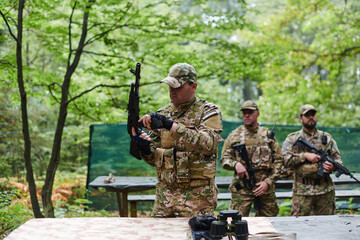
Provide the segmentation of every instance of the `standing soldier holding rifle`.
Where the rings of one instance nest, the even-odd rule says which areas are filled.
[[[299,131],[289,134],[283,144],[282,149],[284,156],[284,161],[285,167],[291,167],[294,171],[294,179],[293,188],[292,207],[291,214],[294,216],[306,216],[310,215],[313,206],[315,215],[331,215],[335,214],[335,187],[329,174],[336,170],[333,164],[327,161],[322,163],[321,156],[317,154],[312,150],[304,146],[298,139],[303,140],[315,146],[315,148],[320,149],[338,163],[342,165],[342,162],[337,144],[330,134],[317,130],[316,125],[317,121],[316,110],[314,106],[307,104],[300,108],[299,115],[299,119],[303,126]],[[322,175],[318,170],[323,168]]]
[[[282,155],[280,147],[274,136],[266,127],[260,127],[257,120],[259,113],[258,108],[254,101],[244,101],[241,108],[244,125],[242,125],[230,133],[225,141],[222,151],[221,164],[226,169],[235,171],[233,180],[229,187],[232,195],[230,209],[237,210],[244,216],[249,216],[251,206],[254,201],[255,216],[276,216],[279,210],[275,194],[275,181],[279,178],[282,167]]]
[[[216,105],[196,97],[195,93],[197,86],[197,74],[193,66],[186,63],[179,63],[172,66],[167,77],[161,81],[169,85],[169,89],[171,102],[156,112],[148,114],[139,119],[140,124],[152,130],[149,136],[144,132],[138,133],[132,128],[134,138],[140,153],[141,158],[150,165],[156,167],[157,175],[159,181],[156,187],[156,197],[152,217],[187,217],[198,215],[212,214],[216,208],[218,191],[215,181],[215,176],[218,152],[218,143],[222,141],[221,135],[222,129],[222,121],[220,109]]]

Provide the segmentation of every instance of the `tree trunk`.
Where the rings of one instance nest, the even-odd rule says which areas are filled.
[[[60,160],[61,143],[62,139],[63,130],[65,125],[67,113],[69,89],[72,75],[75,71],[77,67],[85,45],[85,41],[87,33],[87,28],[89,12],[90,4],[89,4],[84,12],[82,32],[78,47],[76,51],[74,59],[71,65],[68,65],[67,69],[62,86],[62,94],[59,113],[56,130],[53,142],[53,146],[51,156],[47,170],[46,176],[45,183],[42,189],[42,199],[43,203],[44,213],[46,217],[55,217],[54,213],[54,209],[51,198],[53,186],[56,170],[59,164]],[[69,59],[71,59],[72,52],[69,48]]]
[[[22,123],[22,130],[24,138],[24,158],[26,170],[26,176],[29,187],[30,196],[33,212],[35,217],[38,218],[44,217],[41,212],[36,192],[36,186],[33,171],[31,159],[31,141],[29,131],[28,119],[27,108],[27,99],[26,92],[24,86],[23,76],[22,59],[22,44],[23,18],[24,0],[19,0],[18,19],[18,27],[16,55],[17,61],[17,77],[21,101]]]
[[[251,100],[251,94],[252,96],[251,91],[252,91],[251,84],[251,80],[247,77],[245,77],[244,80],[243,96],[243,97],[245,101],[247,100]]]

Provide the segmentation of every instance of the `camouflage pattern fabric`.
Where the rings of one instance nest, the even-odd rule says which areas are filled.
[[[342,164],[339,150],[335,141],[330,134],[315,130],[314,134],[308,133],[302,129],[302,130],[289,134],[283,144],[282,151],[284,155],[284,161],[285,167],[293,168],[294,174],[292,209],[292,214],[296,216],[310,215],[311,209],[313,206],[317,214],[322,215],[329,214],[333,214],[335,210],[335,199],[334,194],[335,186],[328,174],[326,174],[322,177],[316,175],[320,165],[319,163],[311,163],[305,160],[304,154],[307,150],[293,145],[298,138],[298,137],[302,137],[319,149],[320,148],[324,150],[328,155],[334,158],[334,160]],[[321,136],[325,135],[327,139],[326,145],[322,144]]]
[[[319,163],[310,163],[305,161],[304,153],[308,151],[308,150],[294,146],[293,145],[298,138],[302,137],[319,149],[320,148],[324,150],[330,156],[334,158],[334,160],[342,164],[339,150],[335,141],[331,136],[331,135],[325,132],[325,136],[327,137],[327,145],[322,144],[321,138],[324,133],[321,131],[316,130],[313,135],[306,132],[302,128],[302,130],[289,134],[283,144],[282,151],[284,155],[284,162],[285,166],[294,169],[294,176],[293,193],[299,195],[320,195],[334,190],[335,188],[329,174],[325,174],[324,177],[320,177],[316,174],[319,167]],[[316,181],[320,184],[312,184]]]
[[[270,194],[265,194],[259,197],[262,204],[262,208],[257,210],[255,206],[255,215],[256,217],[261,216],[273,217],[277,216],[277,215],[279,211],[279,206],[278,208],[275,192],[271,192]],[[251,206],[254,201],[254,195],[249,195],[241,194],[236,192],[232,192],[232,197],[230,205],[230,209],[235,210],[237,210],[243,214],[243,216],[249,216],[250,210],[251,210]]]
[[[249,205],[254,200],[253,189],[251,188],[241,188],[238,192],[234,186],[236,182],[242,183],[235,172],[235,164],[239,162],[246,166],[245,162],[232,147],[234,144],[241,143],[245,143],[251,165],[255,170],[255,178],[257,183],[263,181],[267,183],[269,187],[268,191],[264,194],[265,201],[263,205],[265,210],[262,213],[258,212],[264,216],[274,216],[277,214],[278,210],[276,198],[266,196],[274,196],[275,188],[275,181],[279,178],[282,167],[282,162],[283,160],[281,150],[276,138],[272,139],[268,138],[268,129],[265,127],[248,128],[241,125],[236,129],[230,133],[225,141],[222,151],[221,162],[222,166],[226,169],[234,171],[234,177],[228,189],[232,192],[231,206],[236,210],[235,206],[240,206],[247,200]],[[267,212],[267,208],[273,208],[273,212]],[[246,209],[251,206],[245,206],[244,208]]]
[[[170,68],[168,76],[164,79],[159,82],[164,82],[168,84],[170,86],[174,88],[177,88],[188,82],[192,83],[197,82],[197,74],[194,68],[194,67],[189,64],[185,63],[177,63]]]
[[[156,187],[156,198],[152,214],[153,217],[191,217],[195,215],[204,215],[208,214],[213,215],[217,205],[217,198],[218,190],[215,183],[211,182],[210,184],[203,187],[175,188],[163,183],[164,182],[159,182]]]
[[[311,213],[312,207],[314,207],[314,215],[334,215],[336,210],[335,201],[335,191],[331,191],[329,192],[324,194],[311,196],[299,195],[293,195],[292,202],[292,206],[291,215],[294,216],[309,216]]]
[[[165,116],[178,124],[177,130],[173,133],[165,129],[158,129],[154,130],[149,134],[152,139],[151,148],[153,153],[149,156],[142,158],[150,165],[156,167],[158,181],[156,198],[153,215],[158,217],[177,216],[185,216],[196,215],[205,211],[212,211],[216,208],[217,196],[217,188],[214,182],[216,168],[218,149],[218,143],[224,140],[221,138],[222,126],[222,121],[220,109],[215,105],[195,97],[191,102],[176,106],[170,103],[156,112]],[[199,195],[197,191],[205,191],[204,194]],[[188,204],[184,206],[185,199]],[[171,209],[169,214],[167,208]]]

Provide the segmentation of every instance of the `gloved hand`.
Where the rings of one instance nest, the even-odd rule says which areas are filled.
[[[134,138],[136,143],[138,147],[142,154],[143,153],[145,155],[150,155],[152,153],[150,147],[150,141],[148,141],[144,139],[137,135],[135,135]]]
[[[151,129],[157,129],[164,128],[168,130],[170,130],[173,124],[173,121],[169,119],[162,115],[156,113],[152,113],[150,114],[151,118]]]

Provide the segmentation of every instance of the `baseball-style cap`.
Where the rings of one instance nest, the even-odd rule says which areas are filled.
[[[258,107],[255,102],[251,101],[252,100],[248,100],[244,102],[241,107],[241,111],[246,109],[253,110],[258,110]]]
[[[313,111],[317,112],[317,111],[314,106],[309,104],[306,104],[304,105],[300,108],[299,115],[301,115],[305,114],[310,111],[312,110]]]
[[[187,82],[191,82],[193,83],[197,81],[197,74],[194,68],[194,67],[189,64],[185,63],[177,63],[170,68],[168,76],[164,79],[159,82],[163,82],[167,83],[170,87],[174,88],[178,88],[180,87]]]

